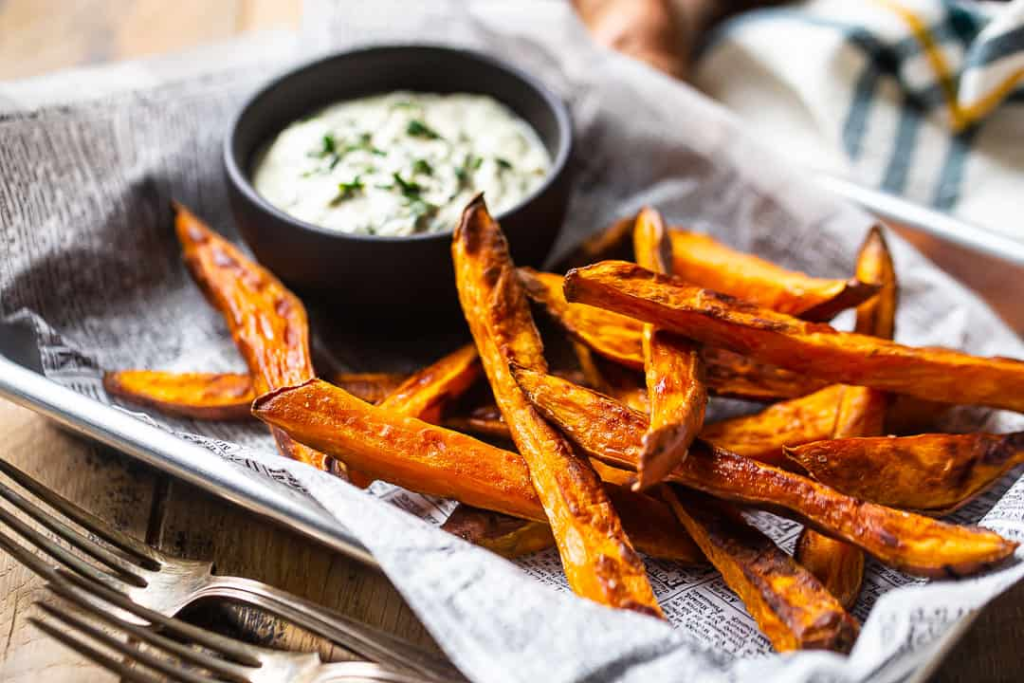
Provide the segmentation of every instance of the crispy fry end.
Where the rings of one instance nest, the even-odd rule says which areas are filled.
[[[739,514],[718,501],[692,492],[676,492],[666,485],[661,490],[663,497],[732,590],[739,596],[762,631],[779,653],[799,649],[821,649],[848,653],[857,637],[860,626],[814,576],[760,532],[744,522]]]

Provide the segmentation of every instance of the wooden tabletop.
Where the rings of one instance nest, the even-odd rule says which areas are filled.
[[[218,571],[263,580],[433,648],[430,637],[391,584],[381,574],[107,448],[76,437],[31,412],[0,400],[0,457],[19,466],[65,496],[156,547],[180,556],[215,561]],[[26,77],[65,66],[153,54],[219,40],[244,31],[297,26],[300,0],[94,0],[0,0],[0,79]],[[38,578],[0,552],[0,680],[12,683],[48,681],[110,681],[115,679],[42,635],[25,620],[34,613],[33,602],[47,598]],[[1022,584],[988,607],[934,677],[935,681],[1018,681],[1024,657],[1024,588]],[[1012,299],[1024,277],[1024,269],[979,256],[913,231],[900,230],[934,261],[983,295],[1018,332],[1024,334],[1024,306]],[[346,652],[258,611],[206,604],[189,613],[191,620],[274,647],[318,650],[327,660],[347,659]]]

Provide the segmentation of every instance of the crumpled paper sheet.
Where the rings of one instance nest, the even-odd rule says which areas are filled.
[[[101,368],[138,367],[207,371],[243,368],[218,315],[208,308],[182,266],[166,206],[174,196],[232,236],[219,159],[222,136],[241,99],[270,74],[313,52],[378,42],[434,42],[476,47],[510,60],[540,77],[570,103],[577,134],[577,185],[557,251],[563,252],[590,231],[650,203],[672,220],[710,233],[735,246],[819,275],[846,276],[871,218],[823,193],[747,136],[733,117],[684,86],[640,64],[593,46],[566,4],[559,2],[308,2],[301,39],[285,34],[256,37],[167,59],[59,74],[0,88],[0,317],[33,325],[48,377],[107,403],[99,381]],[[367,546],[452,660],[474,681],[812,681],[901,680],[925,666],[967,616],[1024,575],[1020,564],[972,580],[926,584],[872,564],[857,616],[870,616],[850,657],[814,652],[776,657],[736,599],[710,570],[680,570],[669,563],[650,561],[652,581],[675,627],[636,614],[613,611],[568,594],[553,551],[510,563],[436,529],[451,504],[376,483],[377,500],[331,477],[277,456],[263,427],[178,421],[141,415],[268,480],[314,499]],[[898,339],[908,344],[956,346],[978,354],[1024,357],[1024,346],[980,301],[891,235],[902,286]],[[361,370],[414,366],[455,346],[450,340],[381,339],[312,311],[318,350]],[[959,515],[1012,537],[1024,540],[1024,488],[1011,477]],[[1024,429],[1022,416],[960,408],[949,419],[949,429]],[[754,520],[784,547],[790,548],[800,526],[764,513]]]

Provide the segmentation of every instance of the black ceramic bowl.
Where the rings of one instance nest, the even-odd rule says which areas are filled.
[[[451,232],[397,237],[340,234],[291,217],[262,198],[249,181],[254,157],[268,141],[287,125],[321,107],[347,99],[397,90],[446,93],[463,92],[487,94],[507,105],[535,129],[552,158],[552,167],[543,184],[516,206],[498,215],[518,265],[540,265],[550,250],[563,223],[569,191],[569,165],[572,131],[567,109],[555,95],[531,76],[492,57],[466,50],[428,46],[374,47],[337,54],[298,68],[278,77],[250,98],[232,124],[225,142],[224,158],[231,204],[240,232],[260,262],[295,289],[311,295],[326,295],[333,306],[373,319],[415,316],[422,319],[458,310],[450,254]]]

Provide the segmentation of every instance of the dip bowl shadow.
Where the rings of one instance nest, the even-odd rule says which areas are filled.
[[[333,232],[290,216],[261,198],[250,181],[253,162],[264,146],[284,127],[326,105],[359,97],[399,90],[440,93],[475,93],[489,95],[508,106],[534,128],[552,158],[552,166],[542,185],[515,206],[497,215],[509,241],[516,264],[540,266],[554,243],[565,216],[570,186],[571,122],[563,102],[542,84],[519,69],[484,54],[462,49],[428,46],[382,46],[339,53],[314,61],[275,78],[247,101],[233,121],[225,141],[223,155],[230,202],[239,231],[259,261],[290,286],[307,295],[328,302],[337,312],[367,321],[397,321],[421,324],[451,320],[459,312],[450,253],[451,231],[402,237],[370,236]]]

